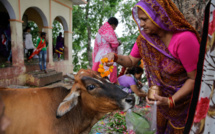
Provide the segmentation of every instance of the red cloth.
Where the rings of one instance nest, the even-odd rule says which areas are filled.
[[[42,49],[43,48],[46,46],[46,41],[44,40],[43,44],[42,42],[42,38],[40,42],[41,43],[39,43],[37,48],[36,49],[31,55],[28,59],[31,60],[29,59],[33,58],[34,55],[39,54],[39,53]]]
[[[123,66],[118,76],[118,78],[123,75],[124,75],[126,69],[127,68]]]
[[[4,39],[3,41],[2,39],[2,44],[5,45],[6,39]]]

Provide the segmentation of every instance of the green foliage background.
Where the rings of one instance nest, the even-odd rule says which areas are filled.
[[[91,44],[88,44],[89,31],[86,26],[89,26],[91,31],[90,30],[91,38],[94,39],[99,28],[99,27],[103,25],[103,23],[107,21],[109,17],[115,16],[115,18],[117,13],[119,13],[120,14],[119,23],[123,23],[125,24],[123,30],[122,28],[123,35],[124,36],[118,39],[122,42],[123,53],[128,55],[138,35],[137,27],[132,18],[131,11],[132,7],[139,1],[137,0],[127,0],[126,2],[122,0],[87,0],[88,4],[87,5],[79,6],[73,6],[73,53],[74,61],[73,59],[74,68],[74,72],[76,72],[80,69],[83,68],[87,68],[87,67],[91,61],[89,61],[89,55],[91,55],[92,51],[93,48],[90,46],[90,51],[87,51],[87,47]],[[88,15],[86,20],[87,11],[88,11]]]
[[[73,33],[73,58],[74,72],[78,72],[81,68],[85,69],[89,67],[91,61],[90,57],[92,53],[93,48],[91,47],[92,41],[88,43],[89,39],[94,40],[98,30],[110,17],[114,16],[119,19],[119,23],[123,23],[123,29],[120,29],[123,34],[121,38],[117,38],[122,42],[123,54],[129,54],[135,42],[138,35],[138,30],[136,25],[132,17],[131,11],[133,7],[139,0],[85,0],[89,3],[85,5],[73,5],[73,25],[72,29]],[[54,20],[52,27],[53,27],[52,33],[53,39],[53,45],[55,46],[57,37],[59,32],[63,30],[61,25],[58,21]],[[31,32],[33,39],[33,43],[36,44],[36,42],[39,37],[39,30],[35,22],[29,22],[28,24],[31,28]],[[120,70],[121,66],[117,69]]]
[[[38,39],[40,35],[39,34],[39,29],[36,23],[32,21],[29,21],[28,23],[28,27],[31,27],[31,32],[32,36],[33,44],[36,45],[37,39]],[[52,32],[53,43],[55,46],[56,42],[56,39],[59,34],[59,32],[63,30],[62,26],[61,26],[60,22],[56,21],[55,19],[52,26],[53,27]]]

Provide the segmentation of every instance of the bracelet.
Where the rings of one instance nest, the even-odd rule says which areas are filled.
[[[172,97],[168,97],[168,100],[169,108],[174,108],[175,107],[175,103]]]
[[[172,108],[172,104],[169,96],[168,101],[169,108]]]
[[[114,54],[114,61],[115,63],[118,59],[118,56],[115,52]]]

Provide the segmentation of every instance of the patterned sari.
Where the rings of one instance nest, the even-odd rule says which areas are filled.
[[[117,47],[119,46],[119,42],[118,41],[115,33],[113,29],[109,23],[107,21],[103,26],[102,25],[98,31],[98,35],[97,33],[94,46],[93,54],[92,55],[93,61],[93,65],[92,70],[97,71],[98,71],[99,65],[102,58],[102,57],[108,53],[112,52],[117,53]],[[117,81],[117,65],[114,61],[114,68],[112,73],[108,76],[110,80],[112,83],[116,83]],[[105,67],[105,70],[109,69]]]
[[[149,18],[155,25],[164,30],[173,32],[190,31],[195,33],[199,37],[197,33],[193,27],[187,22],[181,12],[177,8],[171,0],[142,0],[136,4],[132,11],[133,18],[138,26],[140,33],[139,37],[137,39],[137,43],[140,55],[143,58],[145,70],[147,75],[149,86],[155,85],[159,86],[162,90],[162,96],[167,97],[174,95],[183,85],[188,78],[187,73],[182,64],[178,59],[174,58],[162,41],[161,42],[156,35],[150,36],[144,33],[144,31],[140,26],[140,21],[138,17],[138,8],[144,11]],[[170,109],[166,106],[158,106],[157,113],[157,133],[161,134],[178,133],[183,133],[184,128],[189,107],[190,100],[191,94],[183,98],[185,99],[179,101],[174,109]]]

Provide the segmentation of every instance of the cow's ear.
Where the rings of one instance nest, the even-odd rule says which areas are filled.
[[[76,91],[71,91],[64,99],[62,103],[61,102],[57,110],[57,114],[56,117],[59,118],[61,117],[68,112],[75,106],[78,104],[78,98],[80,95],[80,91],[74,90]]]

